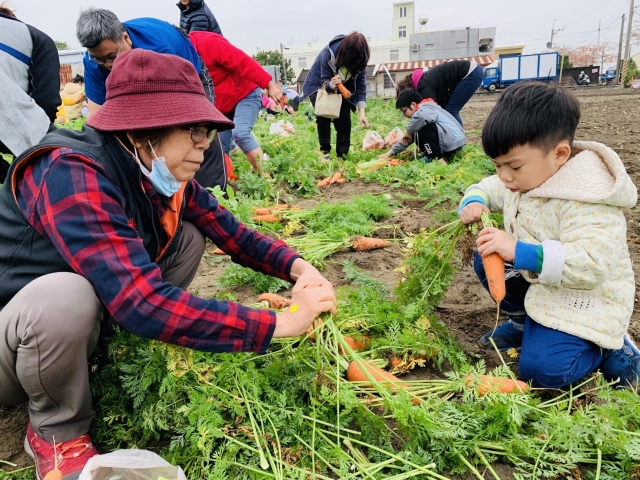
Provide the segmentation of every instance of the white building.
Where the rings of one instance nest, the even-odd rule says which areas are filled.
[[[391,24],[392,37],[376,38],[367,37],[371,53],[369,64],[376,64],[388,62],[401,62],[410,60],[409,36],[415,33],[415,6],[413,1],[393,3],[393,12]],[[319,53],[327,44],[318,42],[309,44],[287,45],[284,55],[285,59],[290,60],[297,78],[301,71],[310,68]]]

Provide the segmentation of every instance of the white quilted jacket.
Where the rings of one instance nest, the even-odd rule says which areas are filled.
[[[637,200],[637,191],[617,154],[611,149],[599,143],[577,141],[574,148],[579,152],[542,185],[526,193],[511,193],[496,176],[488,177],[472,188],[480,188],[488,195],[490,211],[503,212],[505,229],[510,236],[522,242],[543,245],[543,263],[541,274],[525,271],[520,272],[531,284],[525,299],[525,308],[530,317],[541,324],[591,341],[606,349],[620,349],[623,344],[623,336],[627,331],[634,304],[635,284],[626,238],[627,229],[623,209],[635,207]]]

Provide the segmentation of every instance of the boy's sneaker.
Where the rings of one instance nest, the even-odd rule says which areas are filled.
[[[620,388],[631,388],[636,389],[640,387],[640,350],[629,337],[625,334],[623,346],[620,350],[605,350],[600,368],[604,376],[609,380],[620,379],[618,386]]]
[[[524,325],[524,318],[520,318],[512,317],[494,329],[482,336],[479,342],[482,347],[489,349],[494,349],[491,340],[492,339],[499,351],[505,351],[513,348],[518,349],[522,348]]]
[[[61,471],[64,480],[76,480],[90,458],[98,454],[92,443],[90,436],[86,434],[76,438],[60,443],[53,444],[46,441],[37,436],[29,424],[27,430],[27,434],[25,440],[25,450],[33,459],[35,463],[37,478],[39,480],[43,480],[45,476],[55,468]]]

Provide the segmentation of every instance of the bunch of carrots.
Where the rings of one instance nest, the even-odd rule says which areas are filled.
[[[327,186],[331,184],[342,184],[347,182],[347,178],[343,177],[341,172],[337,171],[336,172],[320,181],[316,185],[319,189]]]
[[[300,207],[290,205],[286,204],[277,204],[272,207],[254,207],[252,208],[254,215],[252,216],[252,220],[257,222],[274,223],[279,222],[282,218],[281,212],[286,211],[293,211],[300,210]]]

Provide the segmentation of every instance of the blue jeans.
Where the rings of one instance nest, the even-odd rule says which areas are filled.
[[[519,370],[521,377],[527,381],[531,380],[534,387],[551,388],[560,388],[576,381],[596,370],[602,361],[602,349],[597,345],[589,341],[576,336],[543,326],[527,315],[525,321],[522,349],[520,355]],[[508,314],[524,312],[524,299],[530,284],[519,274],[506,280],[506,296],[500,307]],[[474,260],[474,269],[483,286],[488,292],[488,285],[482,262],[481,256],[476,253]]]
[[[445,109],[448,112],[463,126],[463,123],[459,113],[465,105],[481,85],[483,76],[483,70],[481,66],[477,66],[469,75],[458,83],[452,92],[452,93]]]
[[[232,139],[245,154],[256,149],[260,146],[256,139],[252,134],[252,130],[261,108],[262,91],[259,87],[254,90],[236,104],[233,114],[233,120],[235,124],[234,130],[221,132],[220,136],[223,146],[224,152],[228,154],[232,147]]]

